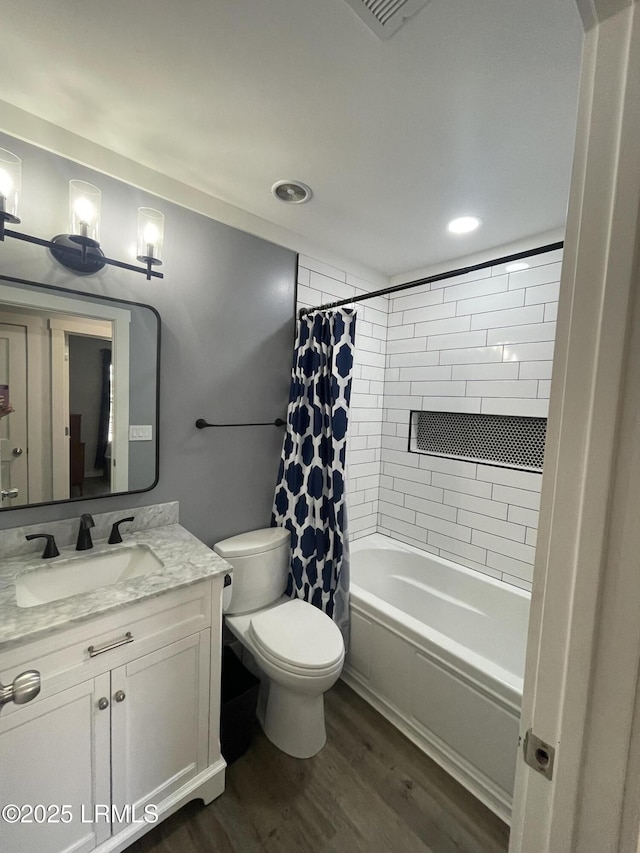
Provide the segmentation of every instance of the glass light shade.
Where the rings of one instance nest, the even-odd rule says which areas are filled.
[[[140,207],[138,211],[138,227],[137,254],[138,260],[146,262],[150,260],[157,263],[161,262],[164,237],[164,216],[160,211],[146,207]]]
[[[95,186],[80,180],[71,180],[69,186],[69,204],[70,234],[99,242],[100,215],[101,205],[101,191]]]
[[[18,206],[21,189],[21,159],[7,150],[0,148],[0,212],[8,214],[8,219],[19,222],[18,215]]]

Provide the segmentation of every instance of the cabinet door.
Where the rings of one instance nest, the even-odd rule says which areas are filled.
[[[114,810],[123,816],[119,823],[115,815],[113,823],[114,834],[133,819],[143,823],[145,805],[158,805],[206,767],[208,756],[208,732],[210,633],[207,629],[133,661],[112,671],[112,791]]]
[[[98,707],[99,698],[110,696],[110,677],[106,674],[37,702],[24,705],[19,711],[0,718],[0,807],[14,804],[21,809],[21,821],[13,823],[0,819],[0,851],[6,853],[86,853],[110,836],[108,819],[95,819],[95,803],[110,808],[110,769],[109,764],[110,706],[101,711]]]

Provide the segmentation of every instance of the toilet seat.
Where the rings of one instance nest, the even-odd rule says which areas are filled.
[[[311,677],[324,675],[342,665],[344,657],[344,644],[340,630],[331,618],[314,606],[299,599],[293,599],[251,618],[248,632],[257,649],[274,665],[286,671]]]
[[[344,656],[342,656],[334,663],[325,667],[312,669],[298,666],[289,663],[265,650],[262,646],[256,649],[257,659],[265,664],[270,664],[282,673],[285,673],[305,679],[320,679],[340,672],[342,668],[344,660]],[[254,647],[258,645],[254,642]]]

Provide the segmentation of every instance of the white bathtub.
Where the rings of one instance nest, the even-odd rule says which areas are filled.
[[[492,810],[508,822],[511,813],[530,596],[526,592],[377,533],[351,543],[351,641],[342,678]]]

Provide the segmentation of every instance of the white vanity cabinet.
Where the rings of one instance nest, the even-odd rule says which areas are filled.
[[[168,592],[17,647],[0,653],[0,682],[6,684],[27,668],[40,671],[42,682],[41,694],[25,705],[6,704],[0,714],[0,808],[14,803],[21,811],[22,822],[10,823],[0,817],[0,850],[4,853],[83,853],[94,849],[102,853],[119,853],[151,827],[185,803],[197,798],[208,802],[223,792],[225,763],[220,754],[219,735],[222,574],[181,589]]]
[[[107,823],[93,825],[91,804],[105,796],[109,799],[110,776],[109,757],[109,716],[97,714],[97,700],[109,680],[108,674],[71,687],[45,699],[24,705],[18,713],[0,715],[0,807],[6,810],[0,820],[0,849],[5,853],[57,853],[61,851],[84,853],[110,837],[111,829]],[[19,820],[12,824],[16,814],[9,811],[13,805],[20,809]]]
[[[111,718],[112,802],[118,811],[124,809],[125,822],[141,818],[146,804],[158,804],[172,795],[208,766],[209,722],[209,679],[210,633],[206,630],[171,644],[126,664],[111,673]],[[126,806],[136,805],[136,815],[127,814]]]

